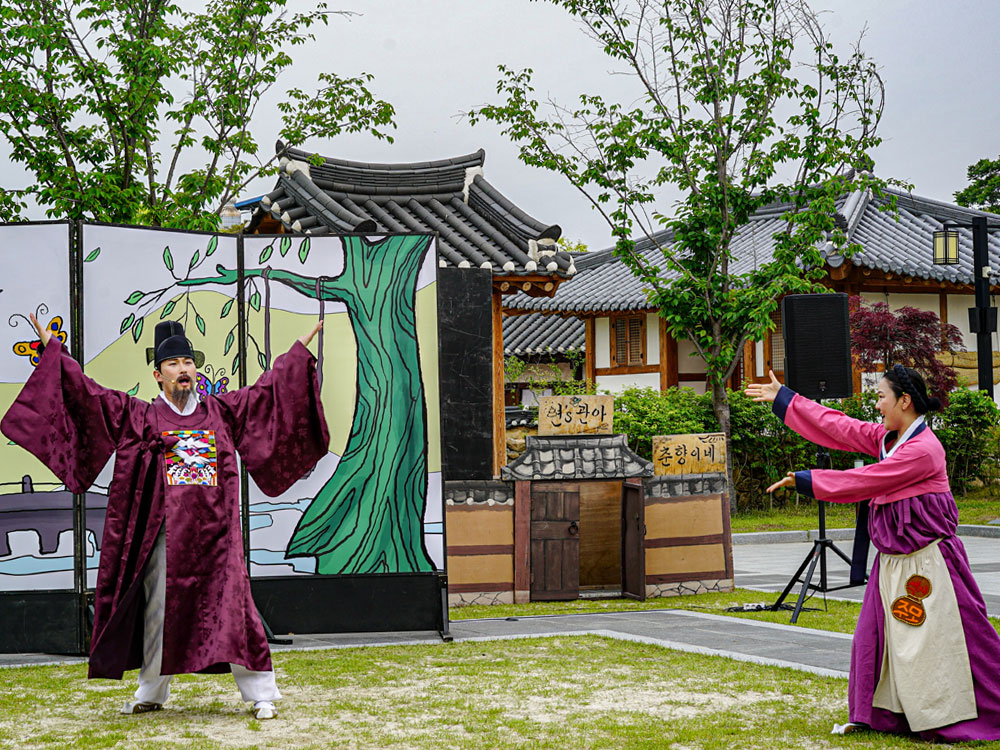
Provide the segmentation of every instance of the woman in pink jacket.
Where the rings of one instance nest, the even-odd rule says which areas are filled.
[[[877,463],[850,470],[811,470],[792,472],[767,490],[793,486],[798,492],[827,502],[870,502],[869,533],[877,551],[853,640],[849,687],[849,724],[835,727],[835,733],[867,728],[889,732],[914,732],[929,740],[962,741],[1000,739],[1000,637],[987,618],[984,600],[971,572],[964,547],[957,536],[958,513],[946,472],[945,451],[925,420],[925,413],[941,408],[940,400],[928,396],[923,378],[914,370],[895,364],[879,383],[877,407],[884,418],[882,425],[859,421],[805,398],[779,383],[772,371],[769,383],[748,385],[745,392],[756,401],[772,402],[772,410],[791,428],[810,441],[834,449],[866,453],[877,458]]]

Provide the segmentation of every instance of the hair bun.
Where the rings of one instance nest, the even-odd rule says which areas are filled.
[[[927,403],[928,411],[939,411],[942,407],[942,403],[940,399],[936,397],[931,397],[927,399]]]

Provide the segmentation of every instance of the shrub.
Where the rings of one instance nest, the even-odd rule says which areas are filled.
[[[629,447],[635,452],[648,460],[652,460],[652,437],[658,435],[684,434],[710,432],[717,432],[719,428],[712,411],[711,396],[699,395],[689,388],[671,388],[664,392],[648,387],[627,389],[615,395],[614,430],[627,435]]]
[[[789,429],[773,414],[769,403],[755,403],[739,390],[729,392],[731,416],[731,451],[738,510],[781,507],[792,497],[797,505],[801,498],[793,492],[777,499],[765,492],[766,488],[789,472],[816,467],[816,446]],[[1000,409],[982,392],[959,389],[951,393],[951,401],[945,409],[932,417],[930,424],[946,449],[949,477],[956,492],[965,492],[973,481],[991,482],[1000,478]],[[689,388],[672,388],[665,392],[650,388],[631,388],[615,395],[614,431],[626,434],[629,446],[640,456],[652,460],[652,436],[719,431],[709,395],[699,395]],[[877,396],[870,390],[839,401],[828,401],[823,403],[861,421],[880,422],[881,416],[875,407]],[[831,462],[834,469],[851,469],[858,458],[870,464],[875,458],[866,454],[831,450]]]
[[[992,399],[982,391],[959,389],[950,393],[950,403],[943,411],[932,417],[931,425],[945,449],[949,477],[954,491],[963,495],[974,481],[991,482],[997,478],[998,440],[1000,421],[1000,411]]]

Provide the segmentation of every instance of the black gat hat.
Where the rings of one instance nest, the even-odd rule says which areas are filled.
[[[180,357],[191,357],[194,361],[196,368],[200,368],[204,365],[205,359],[204,353],[193,349],[191,342],[185,335],[183,326],[178,321],[163,321],[156,324],[154,335],[154,347],[146,349],[147,364],[152,363],[157,367],[163,360]]]

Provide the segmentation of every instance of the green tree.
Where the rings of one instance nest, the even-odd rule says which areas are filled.
[[[617,240],[616,253],[645,284],[671,335],[690,340],[707,367],[715,415],[725,434],[730,435],[729,403],[725,384],[740,361],[744,342],[761,338],[774,327],[771,316],[782,293],[819,291],[825,264],[821,249],[852,252],[836,219],[836,200],[847,190],[870,189],[881,195],[885,183],[871,175],[868,153],[880,141],[875,132],[882,112],[883,88],[874,63],[859,49],[840,59],[804,0],[549,0],[565,9],[632,83],[616,102],[595,94],[582,94],[574,107],[535,99],[531,69],[517,71],[502,65],[497,91],[506,101],[470,111],[471,122],[494,121],[519,147],[522,162],[563,174],[603,216]],[[774,258],[749,270],[733,273],[732,239],[757,209],[777,205],[783,223],[774,237]],[[633,251],[635,235],[652,239],[659,225],[671,230],[659,246],[663,255],[650,260]],[[657,207],[657,193],[668,186],[683,194],[671,217]]]
[[[994,160],[984,158],[968,167],[967,174],[970,184],[964,189],[955,193],[955,200],[959,205],[966,206],[993,213],[1000,213],[1000,157]]]
[[[290,49],[313,40],[315,28],[328,23],[333,13],[321,2],[308,12],[290,13],[284,0],[209,0],[201,13],[183,9],[171,0],[5,0],[0,6],[0,132],[10,146],[12,160],[30,172],[34,182],[18,193],[0,191],[0,210],[8,220],[19,218],[26,199],[38,203],[50,216],[215,230],[220,209],[254,178],[276,173],[275,156],[262,154],[251,129],[258,105],[292,63]],[[372,76],[343,77],[321,72],[316,90],[288,89],[277,105],[282,114],[281,139],[294,147],[313,137],[365,131],[384,139],[394,113],[390,104],[376,99],[367,88]]]

